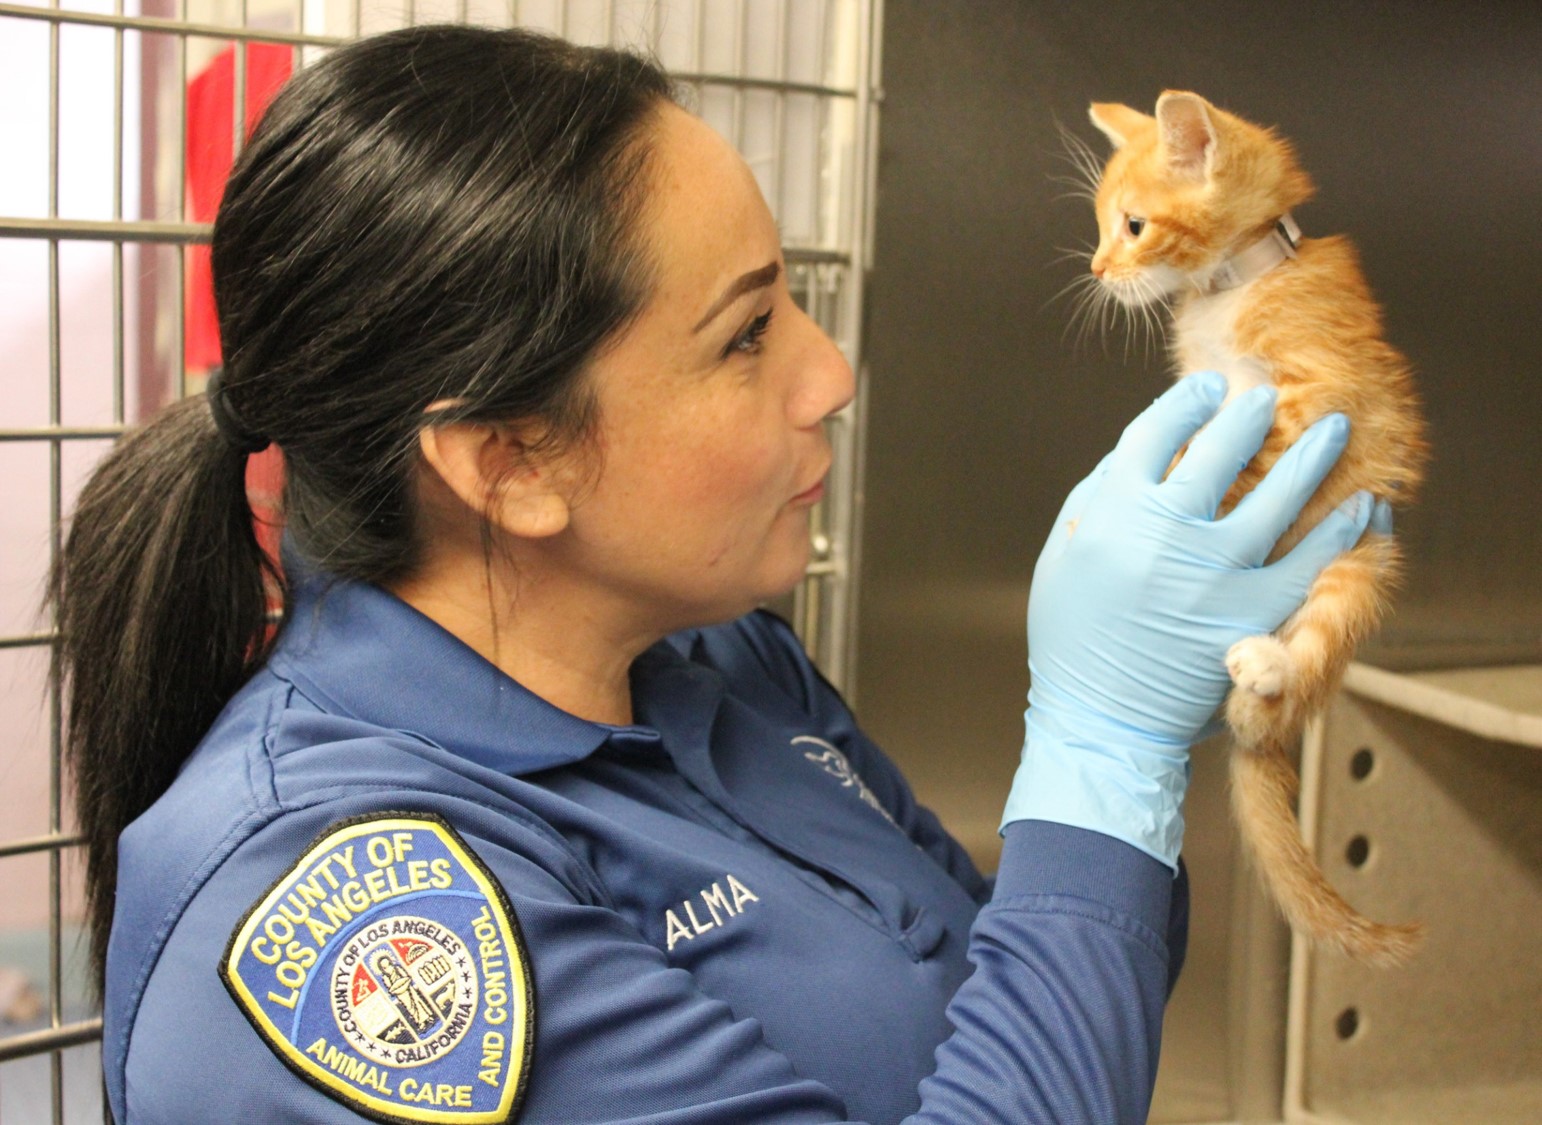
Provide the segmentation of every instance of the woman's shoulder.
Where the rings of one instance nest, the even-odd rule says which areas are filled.
[[[530,989],[510,896],[565,903],[597,901],[580,863],[523,808],[469,795],[438,793],[406,777],[394,792],[369,784],[230,824],[216,852],[200,864],[149,873],[141,863],[120,882],[120,913],[110,954],[104,1035],[104,1074],[119,1103],[131,1094],[146,1119],[187,1120],[191,1096],[202,1086],[224,1119],[274,1119],[273,1091],[295,1102],[294,1119],[308,1119],[326,1102],[284,1072],[298,1072],[320,1090],[343,1059],[336,1032],[343,1028],[384,1076],[400,1045],[419,1043],[429,1022],[447,1045],[470,1044],[476,981],[491,1012],[494,981],[510,999]],[[407,1073],[418,1082],[469,1088],[482,1054],[468,1045]],[[403,1018],[417,1016],[416,1033],[397,1033],[380,1021],[392,1011],[383,991],[400,977],[425,998]],[[253,1075],[215,1089],[188,1079],[195,1051]],[[149,904],[140,892],[150,882],[184,883],[186,892],[162,904],[165,917],[136,920]],[[518,1006],[505,1001],[491,1027],[509,1043],[521,1042],[528,1032]],[[355,1060],[344,1073],[369,1087],[373,1080]]]
[[[217,874],[228,878],[233,868],[250,869],[253,888],[332,825],[354,817],[418,812],[537,856],[545,864],[569,876],[561,837],[532,808],[533,789],[519,780],[420,734],[320,707],[283,676],[265,668],[230,702],[165,794],[121,836],[117,925],[128,934],[161,934]]]
[[[541,816],[530,785],[459,757],[422,736],[326,711],[273,671],[265,669],[230,703],[165,795],[123,833],[105,1002],[104,1052],[110,1085],[123,1082],[129,1059],[176,1058],[200,1019],[210,1042],[246,1043],[241,1027],[289,1026],[278,1019],[311,983],[308,962],[331,942],[351,939],[362,917],[383,912],[437,925],[435,911],[482,905],[496,918],[502,893],[526,893],[564,901],[595,902],[604,894],[590,870]],[[440,919],[472,934],[471,916]]]

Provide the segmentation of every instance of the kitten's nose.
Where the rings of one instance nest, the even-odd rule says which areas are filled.
[[[1092,258],[1091,265],[1091,271],[1094,276],[1099,279],[1103,278],[1106,272],[1106,263],[1101,255],[1096,255]]]

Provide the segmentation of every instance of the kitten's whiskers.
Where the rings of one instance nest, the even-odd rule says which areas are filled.
[[[1056,128],[1065,150],[1055,155],[1071,165],[1072,174],[1063,176],[1052,176],[1050,181],[1070,187],[1071,191],[1057,198],[1084,198],[1095,201],[1097,187],[1102,176],[1102,163],[1087,143],[1056,120]]]

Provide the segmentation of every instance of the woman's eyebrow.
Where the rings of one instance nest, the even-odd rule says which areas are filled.
[[[722,311],[745,293],[771,285],[780,274],[780,262],[771,262],[736,279],[711,307],[704,316],[692,329],[693,334],[698,333]]]

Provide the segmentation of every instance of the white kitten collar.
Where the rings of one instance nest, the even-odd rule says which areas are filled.
[[[1237,288],[1260,277],[1284,261],[1296,257],[1302,233],[1290,214],[1285,213],[1266,237],[1223,260],[1214,270],[1205,289],[1211,293]]]

